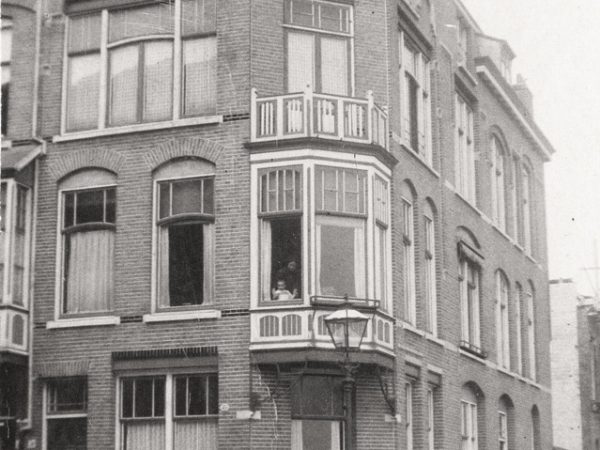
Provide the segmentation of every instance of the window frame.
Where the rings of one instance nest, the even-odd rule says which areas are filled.
[[[400,100],[400,134],[403,145],[414,153],[428,166],[432,168],[433,160],[431,101],[431,77],[430,60],[424,53],[419,50],[417,45],[413,43],[405,32],[401,30],[399,34],[399,64]],[[415,90],[416,104],[412,105],[410,99],[410,92],[413,88]],[[407,57],[413,59],[411,71],[407,61]],[[414,112],[417,117],[413,117],[413,107]],[[417,136],[412,135],[416,132]]]
[[[153,181],[153,215],[152,224],[154,248],[152,262],[153,266],[152,273],[152,313],[189,312],[201,310],[214,309],[215,303],[215,292],[214,285],[215,279],[214,266],[216,228],[216,205],[215,201],[216,175],[213,168],[212,173],[192,174],[193,173],[176,176],[170,174],[163,176],[154,176]],[[160,243],[159,228],[172,225],[179,223],[203,224],[203,233],[207,232],[204,225],[208,225],[213,229],[208,231],[213,234],[209,239],[209,247],[203,247],[203,270],[206,275],[207,269],[211,275],[206,287],[207,280],[203,278],[203,303],[174,306],[161,304],[160,291],[160,279],[159,268],[161,255],[159,251]],[[213,214],[203,213],[185,213],[172,215],[164,218],[160,218],[160,184],[184,181],[200,180],[211,179],[213,183]],[[172,187],[170,191],[172,203]],[[207,260],[210,267],[206,268]],[[169,163],[176,164],[176,160]],[[206,245],[206,238],[203,244]],[[204,193],[202,200],[204,202]]]
[[[413,450],[414,446],[414,381],[410,380],[405,383],[405,422],[406,444],[406,450]]]
[[[213,28],[203,32],[184,34],[182,16],[184,0],[171,0],[173,11],[172,19],[173,31],[169,34],[148,34],[120,39],[113,42],[109,41],[109,29],[110,13],[121,10],[131,10],[149,6],[148,4],[113,7],[73,14],[67,17],[64,37],[60,135],[65,136],[83,134],[97,134],[104,131],[117,133],[121,130],[153,128],[161,124],[193,123],[216,119],[218,98],[210,111],[197,114],[185,114],[183,109],[185,92],[183,76],[184,68],[184,42],[196,39],[215,39],[216,56],[213,62],[214,84],[213,89],[218,93],[218,48],[217,15],[218,1],[214,2],[215,11]],[[171,55],[171,97],[170,107],[171,113],[167,118],[159,120],[138,120],[132,123],[110,124],[110,50],[132,45],[140,46],[137,51],[143,53],[146,43],[158,42],[168,40],[173,43]],[[90,54],[99,51],[99,92],[97,101],[98,113],[98,125],[93,127],[77,129],[69,129],[67,125],[68,113],[67,109],[68,103],[69,69],[71,56]],[[69,38],[70,18],[89,16],[99,14],[101,32],[99,50],[76,52],[69,52]],[[140,119],[143,113],[142,99],[144,88],[144,77],[138,70],[136,90],[136,117]],[[144,65],[143,58],[138,58],[138,69]]]
[[[438,329],[437,310],[437,271],[436,248],[436,236],[435,215],[430,205],[428,205],[423,216],[424,222],[424,253],[425,293],[425,297],[427,305],[427,330],[435,336],[437,336]]]
[[[335,31],[324,29],[318,26],[311,26],[294,24],[290,18],[293,8],[293,3],[299,0],[285,0],[284,5],[284,19],[282,23],[284,34],[284,47],[285,51],[284,60],[284,87],[286,92],[290,93],[289,82],[289,33],[299,33],[313,36],[313,71],[312,76],[314,86],[310,86],[313,92],[339,96],[341,95],[322,92],[321,50],[322,46],[321,41],[323,37],[335,37],[346,40],[347,53],[347,66],[348,70],[347,79],[347,93],[340,96],[349,97],[353,97],[355,90],[354,55],[354,9],[352,5],[341,3],[318,0],[301,1],[301,3],[309,3],[313,5],[313,24],[318,14],[318,21],[321,21],[321,7],[330,5],[347,12],[347,23],[348,31]],[[316,8],[319,12],[315,13]]]
[[[427,450],[435,450],[435,434],[436,430],[435,411],[435,402],[436,392],[435,392],[438,388],[430,385],[427,389]]]
[[[509,305],[510,292],[508,280],[503,272],[499,270],[495,272],[496,304],[496,320],[497,354],[497,362],[499,366],[507,369],[511,369],[510,358],[511,360],[510,347]]]
[[[407,198],[409,195],[403,195],[401,199],[402,203],[403,217],[403,228],[402,232],[403,252],[403,275],[404,297],[404,320],[412,325],[417,326],[417,308],[416,301],[417,297],[416,288],[415,234],[415,227],[414,202],[413,198]]]
[[[42,447],[44,450],[48,448],[48,441],[49,421],[53,420],[70,419],[85,419],[88,417],[89,395],[89,385],[87,377],[76,376],[78,377],[65,377],[49,379],[43,385],[42,408],[42,433],[44,438]],[[70,379],[85,379],[85,384],[84,403],[83,408],[62,412],[49,410],[51,404],[50,399],[51,392],[50,389],[50,384],[55,380],[68,380]],[[86,430],[86,443],[88,438],[87,428]]]
[[[478,450],[478,404],[461,398],[461,436],[462,442],[461,446],[462,450]]]
[[[476,172],[475,165],[474,132],[474,120],[475,114],[473,105],[463,96],[457,90],[455,93],[454,117],[455,125],[454,142],[455,150],[454,154],[455,162],[455,189],[464,199],[473,204],[476,204],[476,183],[475,176]]]
[[[461,303],[461,341],[465,343],[470,347],[473,346],[477,348],[479,352],[483,352],[481,345],[481,279],[481,270],[479,264],[462,255],[459,258],[459,288]]]
[[[532,228],[533,224],[532,203],[532,186],[533,188],[532,170],[524,164],[521,167],[521,201],[522,233],[523,231],[522,239],[524,250],[528,255],[532,255],[533,241],[533,235]]]
[[[501,231],[507,233],[506,194],[506,178],[507,162],[509,158],[506,151],[499,138],[494,134],[490,141],[490,169],[492,210],[492,219]]]
[[[508,441],[508,417],[507,412],[503,411],[498,411],[498,419],[499,417],[498,426],[498,432],[499,450],[509,450]]]
[[[532,284],[528,283],[527,291],[524,293],[526,305],[526,317],[527,337],[528,349],[527,353],[528,369],[528,377],[537,382],[537,349],[536,328],[535,305],[535,294]]]

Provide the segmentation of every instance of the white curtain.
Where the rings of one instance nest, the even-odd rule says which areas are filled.
[[[121,125],[133,123],[137,121],[138,67],[138,62],[139,54],[138,45],[119,47],[110,51],[110,83],[109,116],[111,125]]]
[[[291,431],[291,450],[303,450],[302,431],[302,420],[292,420]]]
[[[158,226],[158,257],[157,262],[158,268],[158,294],[159,304],[164,307],[168,307],[170,303],[169,288],[169,226]]]
[[[288,54],[287,80],[288,82],[288,92],[303,92],[309,84],[314,89],[314,65],[315,43],[313,35],[305,33],[288,32],[287,36]]]
[[[70,251],[68,264],[66,301],[67,312],[71,313],[101,311],[109,310],[113,292],[114,276],[113,270],[114,252],[114,230],[96,230],[92,231],[74,233],[66,237],[70,240]]]
[[[218,422],[214,419],[207,419],[205,420],[180,420],[174,421],[173,432],[174,430],[174,450],[216,450],[218,446]]]
[[[216,56],[217,49],[216,42],[216,38],[214,36],[198,39],[189,39],[183,42],[183,112],[186,116],[198,114],[205,114],[214,112],[216,108],[216,75],[217,77]]]
[[[261,271],[262,300],[271,300],[271,284],[272,262],[271,258],[272,248],[272,242],[271,223],[267,220],[263,220],[261,223],[261,265],[260,263]]]
[[[172,87],[173,45],[172,41],[158,41],[144,44],[144,95],[143,116],[144,120],[153,121],[166,120],[172,118]]]
[[[125,423],[123,427],[125,448],[124,450],[165,450],[165,426],[164,421],[134,421]]]
[[[96,128],[98,124],[98,109],[100,74],[100,53],[94,53],[92,54],[73,56],[69,57],[68,89],[67,94],[67,130],[78,130]]]
[[[321,37],[321,62],[322,84],[322,92],[337,95],[349,95],[348,82],[348,52],[346,39]]]

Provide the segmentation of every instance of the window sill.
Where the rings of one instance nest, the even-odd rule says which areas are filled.
[[[486,366],[488,365],[486,361],[486,360],[481,357],[475,355],[470,352],[467,351],[460,348],[459,349],[459,354],[460,354],[469,358],[481,364]]]
[[[403,139],[393,132],[392,136],[392,140],[398,144],[405,152],[409,154],[420,164],[428,170],[431,174],[437,178],[440,178],[440,174],[430,165],[420,157],[420,156],[407,146]]]
[[[402,321],[400,321],[400,327],[404,329],[422,337],[425,337],[426,335],[425,331],[419,329],[414,325],[408,322]]]
[[[499,228],[497,224],[493,223],[492,224],[492,228],[499,234],[508,241],[513,244],[516,242],[504,231],[500,228]]]
[[[53,137],[53,142],[63,142],[84,139],[99,137],[125,134],[144,131],[148,131],[197,125],[223,123],[223,115],[212,115],[210,116],[205,116],[150,123],[137,124],[115,127],[109,127],[102,129],[98,129],[76,132],[69,132]]]
[[[143,317],[143,322],[146,323],[173,322],[178,321],[187,321],[209,319],[217,319],[221,317],[221,310],[205,309],[203,310],[189,311],[158,312],[150,314],[145,314]]]
[[[425,338],[430,341],[442,347],[446,347],[446,341],[443,340],[429,332],[425,332]]]
[[[49,329],[72,328],[83,327],[120,325],[120,316],[93,316],[91,317],[67,318],[46,322],[46,328]]]

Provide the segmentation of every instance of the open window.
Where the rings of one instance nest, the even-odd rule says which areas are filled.
[[[159,308],[188,307],[203,305],[212,302],[214,215],[214,167],[209,163],[192,159],[187,159],[168,164],[160,169],[155,175],[157,187],[156,229],[157,243],[157,292]]]

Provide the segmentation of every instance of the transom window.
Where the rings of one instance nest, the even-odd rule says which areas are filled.
[[[77,131],[147,122],[154,122],[215,113],[216,107],[216,0],[171,0],[141,7],[109,10],[108,14],[96,13],[69,17],[68,56],[65,131]]]
[[[91,181],[107,187],[94,187],[72,190],[64,190],[62,195],[63,215],[61,227],[62,235],[62,256],[63,260],[62,275],[62,314],[81,313],[92,313],[111,310],[114,287],[114,245],[116,226],[116,187],[105,185],[116,181],[116,177],[111,173],[95,170],[77,173],[63,183],[63,187],[82,186]]]
[[[214,176],[208,176],[161,180],[157,182],[157,200],[158,206],[156,225],[158,252],[157,275],[158,308],[194,306],[210,303],[212,299],[214,222],[215,217],[214,194]],[[180,166],[189,168],[191,174],[195,171],[212,173],[213,169],[210,164],[194,161],[182,161],[167,169],[171,175],[177,172],[176,167]]]
[[[317,1],[301,0],[286,0],[285,23],[285,33],[287,45],[287,86],[288,92],[302,92],[309,86],[317,92],[342,95],[350,95],[352,80],[351,60],[352,8],[347,5]]]

